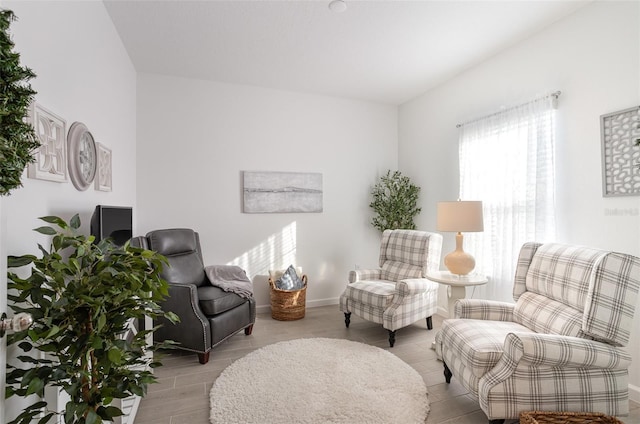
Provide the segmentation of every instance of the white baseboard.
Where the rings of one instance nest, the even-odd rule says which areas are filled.
[[[640,403],[640,387],[630,384],[629,385],[629,399],[635,402],[636,402]]]
[[[339,303],[339,298],[329,298],[325,299],[321,299],[317,300],[307,301],[307,307],[316,307],[332,305],[338,305]]]
[[[270,312],[271,308],[270,309],[270,305],[256,305],[256,313],[265,313]]]

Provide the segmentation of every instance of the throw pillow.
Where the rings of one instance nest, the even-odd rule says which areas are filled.
[[[280,278],[276,280],[275,284],[278,289],[283,290],[300,290],[303,286],[303,281],[299,278],[293,265],[290,265]]]

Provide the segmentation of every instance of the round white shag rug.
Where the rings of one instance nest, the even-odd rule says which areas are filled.
[[[236,361],[224,370],[215,382],[210,393],[211,409],[211,420],[212,424],[245,423],[277,424],[282,423],[425,423],[429,410],[429,404],[426,386],[422,378],[413,368],[391,353],[379,348],[348,340],[321,338],[310,338],[281,342],[261,348]]]

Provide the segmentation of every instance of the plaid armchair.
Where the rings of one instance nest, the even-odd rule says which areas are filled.
[[[481,407],[491,422],[501,422],[505,419],[517,418],[521,411],[554,411],[599,412],[612,415],[626,415],[628,411],[628,367],[632,358],[623,348],[629,340],[636,300],[640,284],[640,259],[629,255],[569,245],[528,243],[522,247],[518,260],[513,291],[515,304],[484,300],[462,299],[455,304],[455,319],[445,320],[436,338],[436,354],[443,360],[447,384],[453,375],[478,399]]]
[[[439,269],[442,243],[442,236],[438,234],[413,230],[385,230],[382,235],[379,259],[380,268],[350,271],[349,282],[340,299],[340,310],[344,312],[346,328],[349,328],[351,312],[366,320],[382,324],[384,328],[388,330],[390,347],[394,347],[396,330],[409,325],[421,319],[426,319],[428,329],[432,329],[431,316],[437,311],[437,292],[439,284],[425,278],[427,271],[434,271]]]

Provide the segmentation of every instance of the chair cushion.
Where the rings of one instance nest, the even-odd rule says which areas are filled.
[[[520,296],[514,308],[514,321],[536,332],[541,333],[587,338],[582,329],[582,323],[583,313],[567,305],[538,294],[527,292]]]
[[[380,253],[380,265],[387,261],[401,262],[410,264],[421,268],[426,265],[428,249],[429,233],[412,230],[386,230],[383,234]]]
[[[276,279],[275,284],[276,288],[283,290],[298,290],[302,289],[304,285],[302,280],[298,275],[293,265],[290,265],[284,273],[280,277]]]
[[[534,332],[521,325],[513,322],[490,321],[467,319],[448,319],[443,321],[441,335],[443,350],[442,354],[445,362],[455,357],[465,364],[473,375],[479,379],[497,364],[503,353],[504,341],[508,333],[517,332]]]
[[[351,301],[368,305],[374,308],[378,308],[382,309],[386,308],[391,301],[396,290],[394,282],[379,280],[363,280],[348,284],[346,289],[343,295]]]
[[[179,229],[174,229],[156,230],[148,233],[147,236],[150,240],[150,244],[155,251],[159,252],[163,255],[168,256],[175,254],[182,254],[186,252],[197,251],[197,242],[194,230],[181,228]]]
[[[208,285],[208,280],[205,273],[201,257],[197,252],[185,253],[187,254],[166,256],[168,264],[164,265],[160,276],[170,283],[189,284],[194,284],[198,286]]]
[[[526,275],[526,290],[547,297],[563,304],[568,305],[582,313],[585,305],[590,283],[592,282],[594,269],[607,253],[605,251],[578,246],[549,243],[538,247],[532,259]]]
[[[394,261],[386,261],[381,268],[381,277],[383,280],[396,281],[404,279],[418,278],[422,278],[422,266],[417,266],[406,263]]]
[[[164,265],[161,274],[162,277],[170,283],[193,284],[200,286],[208,283],[205,273],[201,254],[199,251],[199,241],[197,233],[190,229],[165,229],[152,231],[147,234],[149,248],[159,253],[167,258],[168,264]]]
[[[276,270],[268,270],[269,276],[270,279],[275,282],[278,279],[282,277],[286,270],[284,269],[280,269]],[[295,271],[299,277],[304,275],[302,269],[303,268],[299,266],[295,266]]]
[[[203,313],[208,316],[216,315],[234,308],[248,301],[234,293],[224,291],[218,287],[208,286],[202,286],[197,289],[200,307]]]

